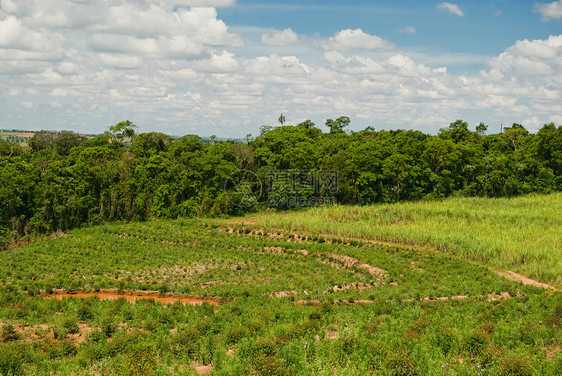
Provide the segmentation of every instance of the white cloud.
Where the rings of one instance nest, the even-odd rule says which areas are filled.
[[[562,0],[561,0],[550,3],[535,3],[534,5],[533,12],[541,13],[543,22],[549,21],[551,19],[558,19],[562,18]]]
[[[515,45],[512,49],[515,52],[521,55],[532,58],[543,59],[552,59],[558,56],[557,49],[562,46],[562,37],[560,36],[558,37],[551,37],[547,40],[538,40],[530,41],[526,39],[522,41],[517,41]]]
[[[142,59],[137,56],[133,56],[126,54],[112,54],[102,53],[98,55],[100,63],[104,65],[119,69],[134,69],[139,67],[142,63]]]
[[[62,35],[50,33],[45,34],[32,30],[27,27],[18,19],[14,16],[7,16],[4,20],[0,21],[0,48],[11,49],[34,52],[49,52],[58,49],[63,40]]]
[[[329,38],[301,38],[291,29],[229,28],[211,6],[230,6],[233,0],[32,0],[0,0],[0,96],[4,103],[4,119],[19,119],[15,127],[41,127],[43,118],[63,129],[91,132],[103,131],[106,125],[127,117],[141,126],[141,131],[159,130],[175,134],[196,133],[224,135],[176,84],[174,79],[233,136],[255,133],[260,124],[275,124],[277,114],[282,111],[291,119],[311,119],[321,126],[326,118],[353,114],[361,105],[366,104],[352,121],[354,131],[368,126],[410,128],[433,132],[460,117],[472,123],[505,124],[517,122],[537,127],[562,113],[562,36],[552,36],[543,40],[523,40],[515,42],[495,57],[466,53],[446,53],[428,54],[401,50],[386,40],[358,29],[341,30]],[[456,75],[457,68],[488,63],[488,68],[474,74]],[[415,29],[409,26],[396,32],[414,33]],[[56,121],[47,117],[56,113]],[[173,78],[161,71],[160,66]]]
[[[58,65],[57,69],[56,69],[59,73],[64,74],[75,74],[79,73],[79,67],[76,63],[67,61],[64,61]]]
[[[559,125],[562,124],[562,115],[552,115],[547,119],[549,119],[548,123],[552,122]]]
[[[329,62],[332,69],[336,71],[351,74],[380,74],[386,72],[381,63],[367,57],[361,56],[354,56],[347,58],[337,51],[326,51],[324,54],[324,58]]]
[[[417,32],[417,30],[412,26],[408,26],[402,29],[398,30],[399,33],[412,34],[418,33]]]
[[[118,1],[24,0],[12,1],[2,0],[2,9],[8,13],[6,19],[0,21],[0,47],[9,47],[29,51],[52,51],[64,42],[63,33],[86,38],[97,51],[104,52],[148,54],[159,56],[194,57],[201,55],[207,47],[230,46],[242,46],[242,41],[238,36],[229,32],[226,24],[218,18],[216,9],[207,5],[216,3],[223,6],[232,5],[232,1],[174,1],[173,4],[206,5],[206,7],[180,8],[171,7],[170,3],[148,0]],[[75,30],[89,34],[76,35]]]
[[[302,82],[311,71],[310,67],[303,63],[295,56],[280,56],[276,54],[272,54],[269,56],[262,56],[252,59],[246,60],[244,64],[244,71],[251,77],[257,78],[259,82],[263,81],[268,82],[278,82],[288,84],[296,82]]]
[[[359,27],[358,29],[345,29],[340,31],[328,39],[322,42],[322,45],[325,50],[336,50],[343,51],[355,49],[377,49],[386,50],[394,48],[393,44],[375,35],[371,35],[362,31]]]
[[[235,0],[175,0],[172,2],[170,2],[170,7],[174,7],[178,5],[188,6],[195,7],[229,7],[235,4]],[[148,3],[153,3],[162,4],[162,0],[147,0]]]
[[[454,15],[460,16],[460,17],[464,16],[464,14],[462,10],[455,4],[447,2],[443,2],[438,4],[437,4],[436,8],[439,10],[446,11]]]
[[[290,28],[285,29],[281,31],[277,30],[271,33],[266,33],[262,34],[261,41],[262,43],[267,45],[282,46],[294,43],[298,41],[298,37],[296,33]]]
[[[236,59],[234,54],[224,50],[221,54],[217,54],[213,52],[211,58],[197,61],[193,62],[192,66],[196,70],[200,72],[222,73],[235,71],[240,68],[240,64]]]
[[[72,96],[77,96],[81,94],[77,91],[72,89],[58,87],[54,89],[49,93],[49,96],[65,97]]]
[[[518,41],[495,58],[490,61],[490,65],[501,73],[518,74],[551,75],[556,73],[560,74],[562,62],[562,35],[558,36],[551,36],[545,40],[536,40],[530,41],[526,39],[522,41]]]

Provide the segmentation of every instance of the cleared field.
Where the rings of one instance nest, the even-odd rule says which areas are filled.
[[[313,236],[307,240],[268,228],[257,232],[246,225],[227,226],[216,220],[156,220],[145,223],[111,224],[81,230],[0,253],[0,374],[113,375],[367,375],[493,375],[554,375],[562,372],[562,293],[509,281],[484,267],[444,253],[373,244],[352,239],[328,244],[326,239]],[[166,304],[161,303],[190,297],[219,304]],[[54,299],[63,295],[90,296],[100,292],[100,297]],[[110,295],[123,295],[123,299],[105,299]],[[143,295],[132,304],[130,295]],[[162,299],[146,299],[155,295]]]
[[[548,195],[532,195],[514,198],[491,199],[487,198],[452,198],[439,201],[417,202],[358,207],[337,206],[333,207],[318,207],[300,211],[262,214],[247,217],[245,221],[255,223],[257,227],[328,237],[341,237],[392,242],[430,249],[435,249],[502,268],[509,269],[562,288],[562,192]]]
[[[19,143],[22,146],[26,146],[31,138],[33,138],[34,134],[35,133],[25,132],[0,132],[0,140]]]

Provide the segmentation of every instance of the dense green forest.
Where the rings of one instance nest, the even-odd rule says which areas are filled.
[[[114,220],[143,220],[150,217],[171,218],[207,215],[236,214],[268,207],[268,194],[280,191],[293,197],[330,196],[339,204],[366,204],[444,197],[454,195],[501,197],[527,193],[562,190],[562,127],[547,123],[534,135],[518,124],[505,128],[502,133],[486,135],[486,126],[480,123],[473,132],[465,121],[457,120],[434,136],[411,130],[376,130],[370,127],[358,132],[344,131],[350,118],[343,116],[335,120],[327,119],[327,134],[309,120],[294,126],[262,126],[260,135],[247,142],[217,142],[213,137],[208,142],[192,134],[177,139],[162,133],[134,133],[135,125],[128,121],[112,126],[105,134],[90,138],[71,133],[36,132],[27,148],[0,140],[0,246],[4,247],[32,234],[45,233]],[[271,171],[298,171],[307,175],[320,171],[331,171],[337,175],[337,190],[318,189],[271,179]],[[250,195],[243,205],[234,204],[224,183],[240,169],[254,172],[263,186],[246,185],[241,188],[257,190],[265,194]],[[290,207],[285,201],[277,204],[279,209]]]

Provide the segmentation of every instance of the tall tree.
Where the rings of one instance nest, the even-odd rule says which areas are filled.
[[[325,124],[330,130],[330,134],[344,133],[344,128],[348,126],[350,123],[350,118],[347,116],[341,116],[335,120],[329,119],[327,119]]]
[[[484,135],[488,128],[488,126],[482,122],[480,122],[480,124],[476,126],[476,132],[480,135]]]
[[[128,120],[125,120],[109,127],[110,131],[119,139],[123,140],[124,138],[128,138],[133,139],[135,135],[135,130],[137,127],[135,124]]]

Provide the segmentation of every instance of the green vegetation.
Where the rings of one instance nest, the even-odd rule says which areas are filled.
[[[486,126],[480,123],[473,132],[465,121],[455,121],[434,136],[411,130],[375,131],[371,126],[360,132],[345,132],[351,119],[341,116],[326,121],[326,134],[308,120],[295,126],[263,127],[260,135],[246,143],[217,141],[215,136],[205,142],[198,136],[185,136],[177,140],[162,133],[135,134],[135,124],[125,120],[113,126],[104,135],[89,138],[69,132],[36,132],[26,148],[0,140],[0,247],[5,247],[31,235],[65,231],[72,228],[118,220],[144,220],[155,217],[171,219],[201,216],[238,215],[274,206],[281,210],[293,207],[298,200],[325,198],[344,204],[362,205],[441,198],[450,196],[509,197],[534,192],[546,193],[562,190],[562,128],[549,123],[532,135],[519,124],[508,127],[500,134],[485,135]],[[304,182],[317,174],[329,171],[337,176],[337,183],[330,187],[324,182],[314,189],[278,179],[271,182],[272,171],[297,174]],[[239,170],[251,171],[262,184],[225,187],[225,181]],[[232,202],[230,193],[247,198],[242,206]],[[280,195],[293,200],[268,201]]]
[[[306,241],[288,232],[282,235],[261,223],[249,225],[247,217],[244,224],[226,226],[223,221],[205,219],[151,220],[143,223],[114,223],[82,229],[0,253],[0,375],[88,375],[92,373],[118,375],[210,374],[217,375],[356,375],[470,375],[479,374],[510,375],[559,375],[562,365],[562,293],[509,281],[482,266],[443,253],[372,244],[359,240],[313,235]],[[112,300],[84,299],[43,299],[58,289],[69,291],[113,291],[117,294],[138,290],[158,291],[161,295],[178,294],[213,297],[221,303],[218,307],[209,305],[162,304],[148,299],[129,304],[123,299]],[[349,216],[358,215],[357,208],[350,208]]]
[[[377,240],[436,249],[502,268],[514,270],[537,279],[562,286],[562,193],[555,193],[548,195],[530,195],[514,198],[452,198],[436,201],[411,202],[360,207],[356,206],[317,207],[306,210],[254,215],[248,220],[257,222],[260,226],[285,232],[290,231],[306,234],[321,234],[325,236]]]
[[[259,137],[246,143],[220,142],[212,136],[207,143],[195,135],[176,139],[161,133],[136,134],[133,122],[120,122],[102,136],[90,138],[71,133],[36,132],[27,148],[0,139],[0,375],[165,375],[172,374],[258,375],[562,375],[562,295],[560,291],[511,281],[497,274],[491,267],[518,271],[560,287],[561,263],[562,162],[562,128],[550,123],[532,135],[517,123],[497,135],[485,135],[486,125],[480,123],[473,132],[460,119],[433,136],[414,131],[345,131],[350,121],[345,115],[325,122],[329,133],[324,133],[310,121],[289,127],[281,114],[279,128],[264,126]],[[298,199],[333,198],[347,206],[319,207],[291,212],[294,204],[271,204],[252,179],[237,185],[234,176],[259,179],[268,193]],[[321,185],[316,190],[282,179],[284,173],[297,173],[304,179],[326,170],[337,175],[337,187]],[[163,304],[161,300],[183,297],[205,301],[201,305]],[[78,293],[112,295],[118,299],[78,298]],[[127,297],[150,293],[152,298],[129,303]],[[242,214],[246,217],[214,219],[209,217]],[[279,179],[269,181],[272,171],[280,172]],[[57,293],[77,296],[58,300]],[[244,207],[231,198],[243,197]],[[270,205],[272,210],[255,214]]]

